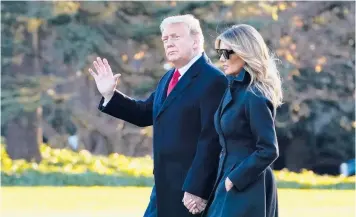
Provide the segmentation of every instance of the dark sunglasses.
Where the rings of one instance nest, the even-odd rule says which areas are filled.
[[[222,54],[227,61],[230,57],[230,55],[236,53],[232,50],[222,49],[216,49],[217,54],[220,59]]]

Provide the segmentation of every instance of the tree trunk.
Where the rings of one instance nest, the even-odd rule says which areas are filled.
[[[42,142],[42,130],[41,126],[42,118],[42,107],[37,107],[36,109],[27,111],[23,111],[20,115],[7,123],[5,128],[6,130],[5,136],[7,145],[7,151],[11,159],[25,159],[29,161],[34,160],[38,163],[41,159],[41,155],[39,150],[39,146]],[[14,64],[10,73],[14,75],[24,73],[31,75],[35,77],[40,75],[40,65],[38,57],[39,44],[38,35],[38,29],[30,33],[26,31],[27,37],[32,38],[32,50],[34,58],[31,58],[31,55],[24,55],[23,61],[18,64]],[[22,88],[16,86],[13,88]]]
[[[20,117],[10,121],[6,127],[6,135],[5,135],[7,146],[7,151],[11,159],[25,159],[29,161],[34,160],[38,163],[41,159],[41,155],[39,151],[39,145],[42,139],[42,131],[40,125],[41,116],[42,112],[39,107],[36,112],[29,112],[25,113]]]

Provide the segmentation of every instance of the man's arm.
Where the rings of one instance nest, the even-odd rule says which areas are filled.
[[[116,85],[121,74],[113,74],[111,67],[108,62],[104,57],[103,61],[100,57],[97,57],[93,64],[96,70],[96,72],[89,68],[90,73],[94,79],[99,92],[103,96],[99,104],[99,110],[110,115],[115,117],[129,122],[138,126],[148,126],[152,125],[153,121],[152,115],[154,96],[154,92],[146,101],[141,101],[135,100],[116,90]],[[105,100],[105,106],[103,104]]]
[[[215,129],[214,122],[214,115],[220,103],[223,94],[227,87],[227,81],[225,76],[218,76],[210,86],[200,103],[201,117],[201,124],[202,128],[198,142],[196,153],[193,162],[185,180],[183,187],[183,191],[190,193],[203,199],[208,199],[209,196],[213,188],[217,173],[219,157],[221,147],[219,143],[218,135]]]
[[[98,109],[103,112],[112,116],[123,120],[131,123],[138,126],[143,127],[149,126],[153,124],[153,117],[152,113],[153,109],[153,104],[155,92],[154,92],[145,100],[136,100],[124,94],[117,90],[115,90],[114,94],[110,100],[103,106],[105,99],[103,96],[99,104]]]

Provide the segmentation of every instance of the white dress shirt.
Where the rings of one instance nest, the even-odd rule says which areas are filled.
[[[181,76],[179,77],[179,81],[182,77],[189,69],[202,55],[201,53],[199,54],[192,59],[189,63],[184,66],[180,68],[178,68],[178,70]]]
[[[178,70],[181,76],[178,79],[180,80],[183,76],[189,69],[202,55],[202,53],[199,53],[198,55],[191,59],[189,63],[188,63],[184,66],[180,68],[178,68]],[[111,100],[108,100],[104,99],[103,106],[105,107],[108,103]]]

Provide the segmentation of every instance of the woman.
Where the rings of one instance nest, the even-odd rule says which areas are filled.
[[[234,26],[224,32],[217,38],[215,45],[224,69],[229,81],[229,85],[215,115],[215,128],[218,133],[222,151],[220,157],[218,176],[214,190],[215,194],[210,197],[208,209],[203,214],[207,217],[274,217],[278,216],[276,183],[270,165],[278,158],[278,147],[274,122],[277,107],[282,104],[281,80],[273,58],[269,54],[268,49],[261,35],[251,26],[242,24]]]

